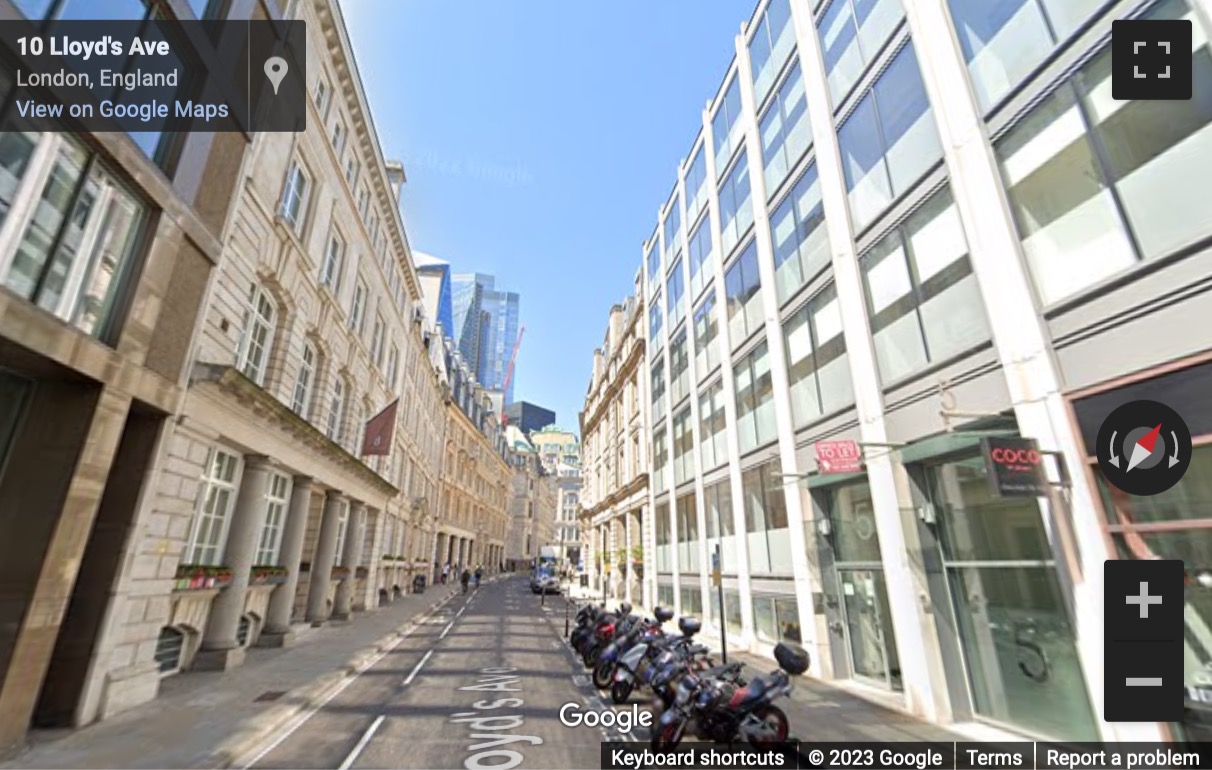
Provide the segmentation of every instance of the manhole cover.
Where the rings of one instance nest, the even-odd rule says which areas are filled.
[[[270,702],[278,700],[286,694],[286,691],[268,691],[263,693],[254,699],[254,702]]]

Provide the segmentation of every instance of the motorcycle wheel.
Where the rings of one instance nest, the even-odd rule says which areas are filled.
[[[612,701],[616,704],[623,704],[628,701],[633,689],[633,684],[628,681],[618,681],[613,683],[611,690]]]
[[[597,689],[602,690],[609,688],[614,676],[615,670],[615,665],[609,662],[603,662],[596,666],[593,673],[593,684]]]
[[[663,726],[658,725],[653,731],[651,742],[651,747],[654,752],[668,751],[677,747],[682,739],[683,725],[679,723],[674,723]]]
[[[758,749],[765,744],[786,742],[789,731],[789,724],[787,716],[779,707],[771,705],[764,705],[754,709],[753,716],[761,722],[760,734],[756,735],[751,732],[748,737],[749,743]]]
[[[584,648],[581,655],[583,662],[586,667],[593,667],[593,662],[596,657],[594,647],[591,645]]]

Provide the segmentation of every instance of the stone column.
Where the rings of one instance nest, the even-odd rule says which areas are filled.
[[[295,636],[290,628],[294,602],[297,592],[300,565],[309,518],[313,479],[306,476],[294,476],[291,499],[283,532],[279,563],[288,569],[286,582],[278,587],[271,596],[268,608],[265,628],[260,636],[257,646],[268,647],[288,647]]]
[[[380,569],[384,528],[386,512],[380,509],[367,508],[363,516],[359,539],[362,544],[362,552],[367,570],[367,578],[361,594],[354,597],[353,608],[355,612],[365,612],[378,606],[378,592],[381,580]]]
[[[194,668],[200,670],[224,670],[241,665],[244,659],[244,651],[237,638],[239,622],[244,611],[248,585],[266,515],[266,497],[271,469],[264,456],[245,456],[245,467],[227,535],[224,560],[233,573],[231,584],[218,595],[212,603],[200,651],[194,661]]]
[[[309,590],[306,618],[313,626],[320,626],[328,619],[327,598],[331,572],[336,558],[335,548],[340,524],[341,511],[346,499],[341,493],[335,490],[329,490],[326,495],[318,542],[311,567]]]
[[[349,569],[349,575],[342,579],[337,588],[333,606],[332,619],[337,620],[348,620],[352,614],[353,595],[356,581],[356,572],[362,557],[366,509],[365,504],[359,501],[351,501],[341,562],[343,566]]]

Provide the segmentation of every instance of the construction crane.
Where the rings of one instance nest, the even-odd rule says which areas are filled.
[[[525,330],[525,326],[521,326],[518,336],[514,344],[502,387],[502,405],[501,426],[507,425],[508,420],[507,416],[504,412],[504,399],[512,380],[517,357]]]

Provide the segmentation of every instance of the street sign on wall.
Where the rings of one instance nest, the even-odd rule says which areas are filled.
[[[818,467],[822,474],[856,473],[862,471],[862,452],[856,441],[849,440],[815,442],[814,446]]]
[[[1050,486],[1043,466],[1043,457],[1036,440],[1021,438],[984,438],[981,443],[986,464],[991,492],[1001,497],[1031,497],[1048,496]]]

